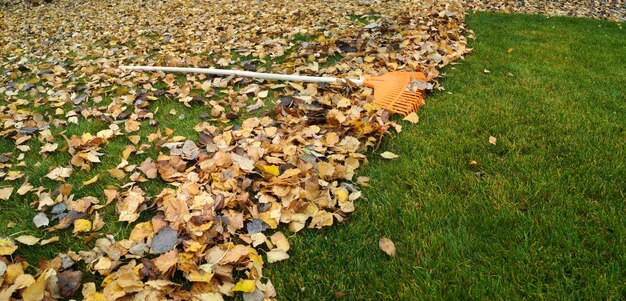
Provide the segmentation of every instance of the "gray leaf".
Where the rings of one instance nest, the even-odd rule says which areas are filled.
[[[257,219],[254,219],[250,222],[246,223],[246,228],[249,234],[254,234],[262,232],[268,229],[269,227],[265,222],[260,219],[256,218]]]
[[[167,252],[173,249],[176,245],[178,241],[178,235],[176,231],[170,227],[166,226],[157,232],[153,238],[151,244],[152,251],[159,254]]]
[[[33,221],[36,227],[38,228],[49,225],[49,220],[45,213],[41,212],[40,211],[33,219]]]

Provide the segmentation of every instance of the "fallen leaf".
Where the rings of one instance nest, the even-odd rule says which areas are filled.
[[[0,237],[0,256],[5,256],[13,254],[14,251],[17,250],[17,247],[11,238],[5,237]]]
[[[381,250],[385,252],[388,256],[395,257],[396,255],[396,249],[394,244],[393,241],[385,237],[381,237],[379,240],[379,246]]]
[[[52,243],[57,242],[61,239],[60,238],[59,236],[54,236],[48,239],[40,241],[40,245],[46,245]]]
[[[408,121],[415,124],[419,122],[419,117],[416,112],[412,112],[404,118],[402,119]]]
[[[37,244],[40,240],[40,238],[35,237],[31,235],[23,235],[15,238],[15,240],[23,244],[30,246]]]
[[[146,158],[141,164],[138,168],[150,179],[154,179],[157,177],[158,173],[156,165],[153,161],[152,158]]]
[[[178,235],[176,231],[170,227],[166,226],[158,231],[153,238],[150,246],[153,252],[159,254],[167,252],[173,249],[177,245],[178,241]]]
[[[56,167],[45,176],[53,180],[62,181],[71,176],[72,172],[72,169],[59,166],[57,167]]]
[[[178,252],[175,250],[171,250],[162,254],[158,257],[153,260],[154,264],[161,273],[166,274],[177,264],[178,260]]]
[[[236,292],[236,291],[247,292],[253,292],[255,289],[255,281],[253,280],[240,280],[232,289],[231,291]]]
[[[271,263],[284,260],[289,258],[289,255],[285,252],[281,250],[274,250],[267,252],[267,259],[269,263]]]
[[[484,69],[483,72],[487,74],[490,73],[490,70],[486,69]]]
[[[384,152],[380,154],[383,158],[388,159],[395,159],[399,157],[399,156],[391,152],[387,151]]]
[[[74,228],[73,233],[75,234],[80,233],[87,232],[91,231],[92,224],[89,220],[83,219],[78,219],[74,221]]]
[[[0,188],[0,200],[8,200],[10,197],[14,188],[12,187],[3,187],[5,188]]]
[[[77,271],[67,270],[57,274],[57,285],[60,293],[62,297],[68,298],[72,297],[79,288],[80,288],[82,279],[82,271]]]
[[[92,178],[88,180],[83,182],[83,186],[86,186],[94,183],[98,181],[99,177],[99,174],[96,175]]]
[[[497,138],[493,137],[494,136],[489,136],[489,139],[488,140],[490,144],[495,145],[496,145],[497,141]]]
[[[48,269],[41,274],[34,283],[28,286],[22,293],[22,297],[24,301],[38,301],[43,299],[45,295],[45,291],[48,278],[57,273],[54,269]]]

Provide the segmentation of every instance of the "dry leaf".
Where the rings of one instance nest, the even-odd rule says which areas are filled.
[[[284,260],[289,258],[289,255],[285,252],[281,250],[273,250],[268,252],[267,253],[267,259],[269,263],[273,263],[275,262]]]
[[[396,249],[394,244],[393,241],[385,237],[381,237],[379,240],[379,246],[381,250],[385,252],[388,256],[395,257],[396,255]]]
[[[68,298],[72,297],[79,288],[80,288],[82,279],[82,271],[75,271],[67,270],[57,274],[57,283],[61,296]]]
[[[384,152],[380,154],[383,158],[388,159],[395,159],[399,157],[399,156],[391,152],[387,151]]]
[[[415,124],[419,122],[419,117],[416,112],[413,112],[411,113],[402,119],[408,121]]]
[[[46,245],[51,243],[58,242],[60,238],[59,236],[54,236],[48,239],[40,241],[40,245]]]
[[[14,251],[17,250],[17,247],[13,241],[13,240],[7,237],[0,237],[0,256],[5,256],[13,254]]]
[[[35,237],[31,235],[23,235],[15,238],[15,240],[23,244],[30,246],[37,244],[40,240],[40,238]]]
[[[83,186],[85,186],[95,183],[99,178],[99,174],[96,175],[92,178],[88,180],[83,182]]]
[[[233,292],[238,292],[236,291],[245,292],[253,292],[255,289],[255,281],[253,280],[240,280],[232,289]]]
[[[62,181],[71,176],[72,172],[72,168],[59,167],[56,167],[45,176],[53,180]]]
[[[40,212],[34,217],[33,218],[33,222],[37,228],[50,225],[49,224],[49,220],[45,213],[41,212]]]
[[[0,188],[0,200],[9,200],[10,197],[14,188],[12,187],[3,187],[5,188]]]
[[[78,219],[74,221],[74,228],[73,233],[75,234],[80,233],[87,232],[91,231],[92,225],[92,224],[89,220],[83,219]]]
[[[497,141],[497,139],[495,137],[491,136],[490,135],[488,140],[490,144],[495,145],[496,145]]]

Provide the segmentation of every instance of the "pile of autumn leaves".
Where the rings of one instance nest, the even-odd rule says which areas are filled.
[[[133,0],[104,8],[99,1],[83,4],[60,0],[49,7],[14,11],[11,19],[29,12],[28,24],[10,23],[0,37],[4,57],[1,93],[9,102],[0,107],[1,139],[14,143],[19,154],[1,154],[0,177],[5,181],[23,180],[24,153],[36,151],[42,156],[61,151],[70,155],[67,165],[51,167],[45,178],[59,184],[54,187],[34,186],[26,180],[13,193],[30,198],[37,213],[32,223],[52,231],[71,231],[96,242],[91,250],[71,250],[48,260],[42,260],[35,273],[19,256],[18,245],[48,245],[56,239],[41,240],[33,235],[0,238],[0,300],[15,298],[38,300],[77,296],[80,289],[84,300],[146,299],[217,300],[242,292],[244,300],[260,300],[277,297],[271,281],[263,277],[263,264],[287,259],[290,246],[283,231],[296,232],[306,228],[323,228],[347,220],[361,194],[358,185],[367,185],[367,178],[354,176],[357,169],[367,161],[365,154],[391,129],[399,133],[403,127],[389,119],[389,113],[373,104],[372,90],[348,86],[269,82],[187,75],[185,84],[176,83],[174,75],[125,73],[114,66],[136,62],[172,65],[224,65],[276,72],[341,76],[373,75],[396,70],[424,71],[430,79],[437,77],[437,69],[466,53],[462,8],[457,1],[405,1],[398,3],[373,2],[368,8],[378,17],[364,26],[350,16],[368,16],[360,1],[297,4],[279,0],[255,13],[248,11],[247,1],[226,1],[221,5],[189,5],[185,1],[144,5]],[[125,137],[131,142],[123,151],[115,168],[107,170],[107,176],[127,182],[95,193],[104,197],[87,196],[76,199],[72,186],[63,182],[76,173],[91,169],[106,158],[108,142]],[[171,129],[160,130],[151,102],[166,95],[189,106],[205,105],[209,120],[195,126],[198,137],[177,137]],[[103,207],[114,206],[118,221],[133,225],[128,238],[98,232],[104,227]],[[105,130],[68,137],[59,133],[65,128],[82,120],[99,119],[109,124]],[[270,94],[279,99],[269,112],[243,119],[240,126],[228,121],[242,112],[260,109]],[[82,283],[82,276],[75,263],[84,261],[88,271],[105,277],[101,283]],[[203,22],[179,19],[194,15],[218,18],[222,28],[212,33]],[[158,195],[149,195],[141,186],[148,181],[167,183]],[[129,163],[132,157],[154,147],[160,154],[136,164]],[[293,43],[288,41],[303,33],[318,35],[312,41]],[[266,70],[260,63],[278,57],[285,61]],[[326,60],[339,53],[342,57],[338,64],[322,66]],[[155,130],[144,138],[135,133],[150,125]],[[36,138],[43,146],[31,151],[26,142]],[[165,28],[166,32],[156,42],[146,37]],[[171,279],[176,275],[191,284],[185,288]],[[210,100],[216,89],[222,89],[224,99]],[[88,186],[106,175],[100,173],[82,184]],[[78,43],[92,33],[95,38],[92,44]],[[13,186],[1,191],[10,201]],[[232,53],[254,57],[243,62]],[[200,55],[204,47],[215,56]],[[18,78],[33,76],[28,82],[18,82]],[[48,109],[31,112],[31,105]],[[109,104],[100,102],[114,94]],[[138,223],[140,216],[153,217]],[[54,50],[42,50],[54,43]],[[166,88],[155,88],[161,82]]]
[[[600,19],[605,19],[622,22],[626,21],[626,1],[622,0],[528,0],[524,1],[516,0],[502,0],[498,1],[488,0],[466,0],[464,6],[469,10],[473,10],[503,12],[515,13],[538,14],[553,16],[565,16],[584,17]]]

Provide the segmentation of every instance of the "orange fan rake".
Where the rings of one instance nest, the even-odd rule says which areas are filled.
[[[375,103],[388,110],[394,113],[398,113],[405,116],[416,111],[424,102],[424,90],[420,89],[415,91],[408,89],[414,81],[420,81],[424,83],[427,81],[423,73],[415,72],[390,72],[381,76],[350,80],[353,83],[366,86],[374,89],[374,97]],[[144,71],[156,71],[186,73],[197,73],[228,76],[232,75],[236,76],[275,80],[334,83],[346,83],[346,79],[330,77],[321,77],[277,74],[235,70],[231,70],[208,68],[191,68],[169,67],[143,66],[120,66],[121,69]]]
[[[394,113],[398,113],[405,116],[413,112],[417,111],[419,107],[423,105],[424,101],[424,90],[420,90],[414,91],[409,89],[409,86],[415,81],[427,82],[426,78],[423,73],[415,72],[391,72],[377,77],[366,77],[362,84],[374,89],[374,95],[375,103],[388,110]]]

